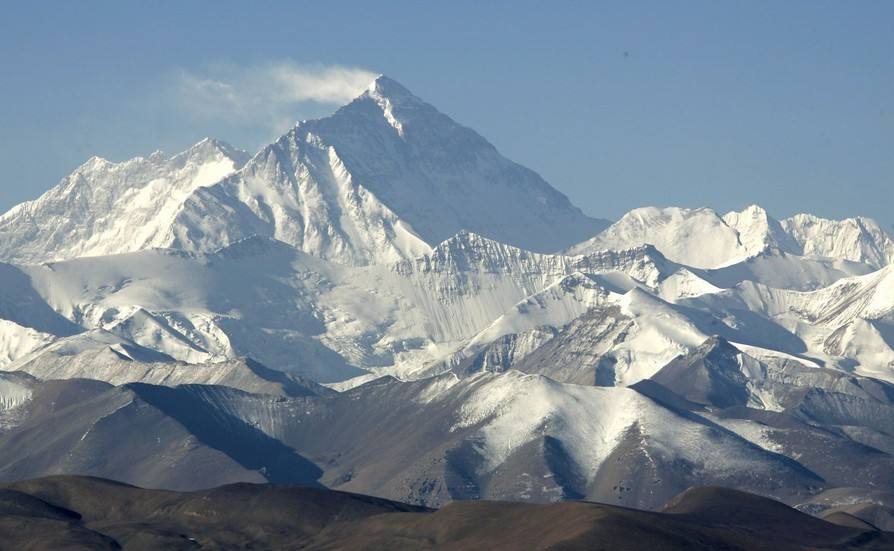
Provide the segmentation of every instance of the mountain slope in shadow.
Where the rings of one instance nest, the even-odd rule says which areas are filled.
[[[241,483],[195,492],[148,490],[99,478],[71,476],[55,476],[13,483],[0,488],[0,549],[211,549],[519,549],[651,549],[655,551],[685,549],[792,550],[823,548],[846,549],[894,549],[894,535],[868,526],[843,526],[812,517],[772,500],[737,491],[715,487],[694,487],[676,497],[658,513],[587,502],[532,504],[486,501],[453,502],[439,511],[366,496],[307,487]]]

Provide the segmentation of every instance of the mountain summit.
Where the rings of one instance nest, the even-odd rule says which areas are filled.
[[[389,78],[381,75],[359,96],[327,118],[302,122],[246,162],[244,155],[219,142],[207,140],[168,160],[157,154],[116,164],[93,158],[37,200],[15,208],[0,218],[0,260],[38,262],[87,255],[121,253],[152,247],[172,247],[198,252],[213,251],[254,235],[276,238],[308,253],[340,263],[362,265],[389,262],[420,255],[463,229],[530,250],[550,253],[590,237],[608,224],[588,217],[537,174],[501,156],[494,147],[474,131],[460,125]]]
[[[39,198],[16,206],[0,217],[0,259],[29,263],[118,253],[165,246],[170,243],[170,227],[184,200],[201,187],[212,184],[243,166],[248,159],[248,154],[217,140],[206,138],[182,153],[169,158],[160,152],[119,163],[114,163],[99,157],[93,157]]]
[[[651,244],[657,247],[668,259],[696,268],[713,269],[733,265],[762,254],[789,254],[862,263],[877,269],[894,262],[894,240],[874,220],[862,217],[839,220],[829,220],[802,213],[778,222],[761,207],[752,204],[739,212],[735,211],[722,215],[709,208],[692,209],[673,207],[662,208],[648,207],[634,209],[599,234],[568,249],[568,254],[586,254],[602,250],[616,250]]]
[[[532,171],[506,159],[480,135],[460,125],[389,78],[380,76],[364,93],[329,117],[300,123],[285,135],[259,152],[238,174],[198,194],[186,203],[175,224],[176,247],[193,250],[216,249],[254,233],[274,237],[311,254],[337,262],[356,265],[390,262],[426,253],[435,245],[464,229],[509,244],[536,251],[555,251],[606,226],[604,222],[586,217],[563,196]],[[202,227],[214,213],[215,228]]]

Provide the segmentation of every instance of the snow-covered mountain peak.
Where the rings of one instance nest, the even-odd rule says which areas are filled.
[[[722,216],[710,209],[664,208],[647,207],[634,209],[596,236],[569,249],[569,254],[587,254],[599,250],[624,249],[652,243],[670,260],[695,268],[714,269],[729,267],[760,256],[789,254],[811,258],[815,264],[817,257],[860,263],[877,268],[894,261],[894,240],[873,220],[861,217],[838,221],[826,220],[810,215],[800,215],[781,221],[774,219],[763,207],[752,205],[740,211],[734,211]]]
[[[399,83],[381,74],[366,90],[349,103],[338,110],[331,117],[299,123],[313,128],[347,123],[378,126],[382,129],[388,129],[390,133],[403,140],[407,139],[406,133],[411,126],[417,128],[415,140],[434,130],[445,125],[458,125],[431,105],[416,96]],[[484,139],[475,134],[476,139],[486,143]]]
[[[369,97],[379,106],[386,119],[397,131],[400,136],[404,137],[404,125],[412,118],[416,111],[421,110],[435,111],[400,84],[381,74],[357,100],[362,101]]]
[[[798,214],[780,222],[784,229],[802,249],[802,254],[848,260],[865,263],[877,268],[894,262],[894,239],[873,218],[857,217],[840,220],[825,219],[811,214]]]
[[[385,75],[379,75],[369,86],[365,92],[372,96],[386,98],[393,102],[409,102],[422,103],[422,100],[415,96],[401,84]]]
[[[206,139],[171,159],[159,154],[119,163],[94,158],[40,199],[19,207],[0,219],[0,260],[42,262],[88,255],[119,253],[154,247],[178,248],[196,252],[211,252],[254,234],[274,238],[315,256],[348,265],[386,264],[417,257],[464,228],[500,242],[542,253],[557,251],[592,235],[607,223],[587,217],[537,174],[501,156],[482,136],[450,119],[394,81],[382,75],[358,97],[328,117],[299,123],[275,142],[261,149],[252,159],[218,140]]]
[[[567,273],[579,264],[589,266],[589,259],[574,258],[533,252],[497,241],[468,230],[462,230],[455,235],[437,245],[431,251],[412,259],[400,262],[394,267],[400,274],[409,272],[455,274],[469,271],[507,275],[520,274],[539,274],[543,277],[559,277]],[[610,269],[617,267],[613,265]]]
[[[183,164],[190,162],[205,162],[225,158],[233,160],[240,167],[249,160],[249,156],[247,152],[238,149],[223,141],[208,137],[206,137],[186,150],[172,157],[171,162]]]
[[[650,262],[664,266],[672,265],[676,268],[678,265],[670,261],[664,256],[660,250],[650,243],[646,243],[627,248],[615,249],[605,249],[589,251],[585,254],[581,255],[577,255],[589,260],[598,261],[606,257],[625,257],[646,259]]]
[[[426,105],[425,102],[416,96],[402,85],[394,80],[384,75],[379,75],[370,85],[364,93],[359,97],[369,97],[382,104],[388,104],[394,108],[405,109],[410,109],[414,107],[422,107]]]
[[[103,171],[117,171],[128,170],[136,172],[154,166],[162,168],[178,167],[182,168],[190,164],[203,164],[211,162],[229,161],[236,169],[242,167],[249,159],[248,153],[238,149],[223,141],[206,137],[183,151],[171,156],[166,155],[162,150],[156,150],[147,156],[137,156],[117,163],[103,157],[94,155],[73,171],[72,175],[62,181],[62,183],[76,175],[94,175]],[[125,185],[140,185],[138,179],[132,178],[120,184]],[[86,182],[92,185],[102,185],[102,182]]]
[[[635,316],[650,310],[661,310],[664,306],[664,302],[657,297],[639,287],[634,287],[624,295],[618,303],[624,313],[633,316]]]
[[[741,261],[749,256],[748,250],[740,242],[738,232],[732,228],[713,210],[706,208],[693,209],[674,207],[662,208],[645,207],[632,210],[604,231],[592,238],[571,248],[569,252],[573,254],[586,254],[597,250],[614,249],[626,249],[645,244],[653,244],[670,260],[698,268],[715,268]]]
[[[139,157],[116,163],[94,156],[40,198],[18,205],[0,217],[0,259],[31,263],[85,256],[118,253],[169,245],[167,230],[184,201],[199,188],[212,184],[239,169],[246,160],[247,155],[219,141],[206,139],[180,154],[167,158],[162,155]]]
[[[236,177],[224,181],[189,201],[174,227],[174,245],[191,250],[212,250],[253,234],[268,235],[316,256],[350,265],[387,264],[429,253],[432,247],[465,229],[503,243],[538,252],[552,252],[599,231],[606,223],[587,217],[535,173],[502,157],[491,144],[471,129],[461,126],[390,79],[382,77],[360,96],[328,117],[302,122],[270,146],[263,148]]]
[[[757,205],[751,205],[740,211],[732,211],[723,216],[724,222],[738,232],[740,242],[750,256],[761,254],[770,250],[776,250],[793,253],[797,253],[799,248],[796,242],[785,231],[779,221],[770,216],[765,209]]]
[[[457,255],[478,254],[485,251],[500,251],[505,254],[518,255],[529,253],[519,248],[499,242],[468,230],[460,230],[457,234],[445,240],[432,249],[431,256],[440,257],[456,256]]]
[[[585,255],[568,257],[573,264],[585,269],[598,272],[613,271],[621,271],[631,276],[651,288],[656,289],[662,281],[680,269],[680,265],[670,261],[654,246],[649,243],[628,248],[616,250],[594,250]]]
[[[97,170],[115,164],[108,160],[99,156],[96,155],[92,156],[74,170],[73,173],[83,173]]]

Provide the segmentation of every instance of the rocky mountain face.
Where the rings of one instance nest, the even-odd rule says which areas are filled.
[[[430,506],[473,497],[545,502],[583,498],[652,509],[691,485],[714,484],[744,489],[806,506],[845,487],[856,502],[874,491],[892,491],[894,344],[894,241],[875,222],[861,218],[833,222],[802,214],[779,221],[757,206],[721,215],[709,209],[637,208],[611,225],[584,215],[536,174],[504,158],[476,132],[459,125],[391,80],[381,76],[359,97],[327,118],[303,122],[252,157],[211,139],[169,159],[160,153],[118,164],[93,158],[45,195],[0,217],[0,388],[0,478],[7,480],[61,473],[87,473],[154,487],[192,489],[239,481],[298,482],[367,493]]]

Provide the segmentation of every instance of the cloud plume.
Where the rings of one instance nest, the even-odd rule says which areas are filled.
[[[253,66],[243,66],[228,64],[219,64],[202,72],[183,70],[178,74],[175,84],[175,96],[180,108],[190,116],[200,119],[211,119],[227,123],[263,126],[277,133],[294,124],[302,112],[301,104],[338,105],[346,103],[361,93],[376,78],[376,73],[360,68],[337,66],[300,65],[290,61],[280,61]]]

